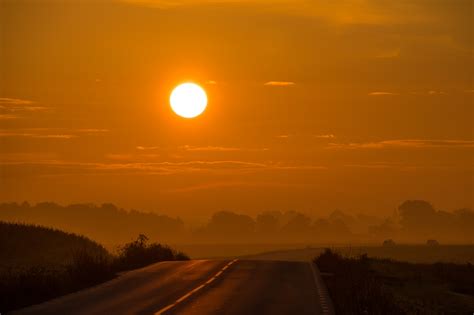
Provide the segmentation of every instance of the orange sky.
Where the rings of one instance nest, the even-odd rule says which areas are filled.
[[[426,199],[442,210],[473,206],[473,116],[473,6],[470,0],[369,1],[359,0],[331,1],[280,0],[188,1],[133,0],[123,1],[42,1],[2,0],[0,14],[0,201],[112,202],[123,207],[157,211],[196,219],[224,209],[252,214],[262,210],[297,210],[316,215],[336,209],[388,215],[405,199]],[[173,114],[167,100],[173,87],[188,79],[203,85],[210,100],[205,114],[188,121]]]

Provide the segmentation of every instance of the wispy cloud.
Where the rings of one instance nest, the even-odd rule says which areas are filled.
[[[158,159],[160,156],[160,154],[151,153],[133,154],[122,154],[118,153],[120,154],[107,154],[105,157],[108,159],[112,160],[127,161],[131,161],[135,162],[140,161],[150,161]]]
[[[329,144],[329,148],[340,149],[369,149],[392,148],[400,147],[407,148],[450,148],[459,147],[470,148],[474,147],[474,140],[435,140],[413,139],[404,139],[402,140],[388,140],[375,142],[355,143],[333,143]]]
[[[9,132],[0,132],[0,137],[20,137],[35,138],[56,139],[70,139],[78,137],[77,135],[67,134],[45,134],[29,133]]]
[[[21,99],[11,98],[0,98],[0,110],[4,112],[10,112],[33,111],[37,111],[46,110],[47,108],[48,107],[40,106],[36,105],[34,101]]]
[[[94,135],[101,133],[108,132],[108,129],[79,129],[57,128],[20,128],[16,129],[0,129],[0,137],[19,137],[43,139],[70,139],[80,137],[81,135],[85,135],[89,136]]]
[[[39,168],[43,174],[50,175],[85,174],[110,174],[167,175],[197,173],[205,173],[226,175],[237,174],[249,174],[258,172],[273,171],[318,171],[325,170],[327,167],[311,165],[288,165],[283,163],[265,162],[260,163],[256,162],[236,160],[225,160],[203,161],[199,160],[182,162],[171,162],[167,161],[155,162],[128,162],[128,156],[124,155],[110,155],[107,157],[121,162],[104,163],[82,162],[76,162],[53,159],[40,160],[36,159],[18,161],[18,160],[3,161],[3,166],[35,166]]]
[[[5,105],[30,105],[34,104],[34,102],[30,100],[19,99],[13,98],[0,98],[0,104]]]
[[[416,91],[408,93],[406,94],[417,95],[433,96],[436,95],[447,95],[447,93],[443,91],[437,90],[430,90],[428,91]],[[401,95],[401,93],[392,92],[384,91],[374,91],[376,92],[371,92],[367,94],[370,96],[392,96]]]
[[[143,151],[152,150],[156,150],[160,148],[157,146],[136,146],[136,149],[139,150]]]
[[[290,87],[296,85],[296,83],[295,82],[287,81],[271,81],[264,83],[265,86],[269,86],[286,87]]]
[[[447,93],[442,91],[432,90],[431,90],[426,93],[429,95],[446,95]]]
[[[84,128],[82,129],[73,129],[77,132],[82,133],[106,133],[110,131],[111,130],[105,129],[88,128]]]
[[[240,151],[243,149],[235,147],[213,146],[194,146],[186,145],[180,147],[181,150],[190,151]]]
[[[17,119],[19,116],[11,114],[0,114],[0,120],[4,120]]]
[[[315,138],[326,139],[331,139],[335,138],[335,135],[333,134],[325,134],[321,135],[314,135]]]
[[[399,93],[390,92],[382,91],[374,91],[376,92],[371,92],[367,94],[370,96],[386,96],[395,95],[399,95]]]
[[[215,152],[227,152],[244,151],[249,152],[253,151],[254,152],[267,151],[270,149],[266,148],[253,148],[237,147],[215,146],[196,146],[185,145],[178,148],[185,151],[194,151]]]

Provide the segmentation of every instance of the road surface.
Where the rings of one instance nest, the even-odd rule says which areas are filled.
[[[20,310],[13,314],[144,314],[165,315],[178,314],[201,315],[226,314],[238,315],[321,314],[331,314],[330,305],[321,289],[320,280],[316,270],[312,269],[308,262],[261,261],[241,260],[225,261],[207,260],[194,260],[178,262],[162,262],[140,269],[128,272],[109,282],[41,304]]]

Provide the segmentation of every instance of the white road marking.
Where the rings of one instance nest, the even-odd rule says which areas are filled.
[[[175,306],[188,298],[192,295],[206,286],[219,277],[223,272],[224,271],[237,261],[237,259],[235,259],[227,264],[212,277],[204,283],[189,292],[177,300],[173,303],[163,308],[155,313],[154,315],[161,315],[163,314]]]
[[[334,311],[331,300],[322,280],[319,271],[316,270],[316,268],[315,264],[311,261],[309,263],[312,271],[314,280],[316,285],[317,291],[321,305],[321,308],[324,315],[328,314],[329,315],[333,315]]]

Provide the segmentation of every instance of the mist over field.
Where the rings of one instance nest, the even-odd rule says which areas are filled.
[[[347,244],[382,244],[383,240],[391,239],[395,243],[425,243],[430,239],[445,244],[473,244],[474,236],[471,229],[474,224],[474,212],[469,209],[459,209],[452,211],[437,210],[427,201],[414,200],[404,202],[391,217],[377,217],[360,214],[354,216],[338,209],[325,217],[311,217],[296,211],[265,211],[254,217],[229,211],[220,211],[215,213],[201,226],[191,226],[183,219],[160,214],[121,209],[112,204],[95,205],[91,204],[80,204],[63,206],[48,202],[31,205],[27,203],[8,203],[0,204],[0,220],[31,223],[57,228],[87,236],[104,244],[117,244],[129,241],[142,232],[152,239],[175,244]]]

